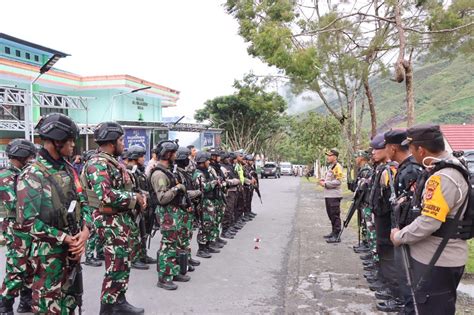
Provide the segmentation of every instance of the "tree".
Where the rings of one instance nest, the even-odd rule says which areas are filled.
[[[337,1],[281,0],[266,1],[238,0],[228,0],[226,5],[227,11],[239,21],[239,32],[250,45],[248,49],[249,53],[282,70],[295,86],[301,90],[307,89],[317,93],[328,110],[344,127],[346,137],[355,147],[357,143],[357,133],[353,133],[351,126],[355,120],[353,113],[355,100],[363,84],[372,118],[372,134],[375,134],[376,120],[374,100],[371,96],[369,78],[386,71],[391,65],[393,56],[399,53],[395,67],[395,78],[397,82],[405,81],[408,124],[412,124],[414,117],[414,102],[412,57],[417,53],[423,53],[434,47],[440,50],[454,44],[468,51],[472,46],[472,0],[453,0],[447,9],[437,0],[423,0],[413,1],[391,0],[387,1],[369,0],[362,2]]]
[[[223,141],[227,147],[233,150],[243,149],[248,152],[258,152],[267,140],[280,130],[280,117],[282,117],[286,108],[286,103],[284,99],[275,92],[266,92],[263,87],[258,84],[256,78],[247,75],[242,81],[235,81],[234,86],[237,90],[234,94],[230,95],[217,97],[206,102],[204,108],[197,111],[195,115],[195,119],[200,122],[207,120],[210,122],[212,127],[220,128],[224,129]]]

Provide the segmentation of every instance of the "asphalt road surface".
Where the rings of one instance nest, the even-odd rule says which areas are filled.
[[[228,241],[228,245],[210,259],[200,259],[201,265],[192,273],[188,273],[192,279],[187,283],[178,283],[179,287],[177,291],[166,291],[156,287],[157,279],[156,264],[146,271],[132,270],[127,298],[133,305],[145,308],[145,314],[217,314],[282,313],[284,306],[285,285],[286,281],[287,248],[289,243],[294,219],[300,178],[283,177],[279,179],[261,179],[262,206],[255,193],[253,201],[253,211],[259,215],[241,230],[234,239]],[[84,281],[83,314],[98,314],[100,303],[100,290],[105,267],[95,267],[84,266],[83,271]],[[161,237],[157,234],[152,241],[149,253],[155,255]],[[1,278],[3,279],[4,267],[4,248],[0,253]],[[193,239],[192,246],[194,255],[198,244]],[[259,243],[254,242],[256,238],[260,239]]]

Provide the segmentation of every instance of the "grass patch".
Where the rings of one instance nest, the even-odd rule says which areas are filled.
[[[474,274],[474,239],[472,239],[468,241],[468,250],[469,254],[465,272],[467,273]]]

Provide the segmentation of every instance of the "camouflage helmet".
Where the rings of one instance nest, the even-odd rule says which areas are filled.
[[[195,159],[196,163],[203,163],[210,159],[211,155],[207,152],[205,152],[201,151],[197,153]]]
[[[113,142],[117,140],[123,135],[124,135],[124,131],[121,125],[115,122],[104,122],[97,126],[94,131],[94,139],[96,143],[100,144],[109,142]]]
[[[37,152],[35,145],[31,142],[27,140],[23,139],[14,139],[7,145],[6,149],[6,153],[9,158],[26,158],[31,156],[35,156]]]
[[[191,152],[187,147],[179,147],[177,151],[176,161],[180,161],[188,159]]]
[[[79,135],[79,129],[76,123],[72,119],[65,115],[60,113],[51,113],[41,118],[37,124],[35,128],[42,139],[46,139],[59,141],[63,141],[69,139],[77,139]]]
[[[87,150],[89,151],[84,151],[82,155],[83,160],[86,161],[90,159],[96,151],[97,150]]]

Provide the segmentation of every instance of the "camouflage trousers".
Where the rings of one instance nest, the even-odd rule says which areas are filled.
[[[189,209],[183,209],[169,205],[171,206],[160,207],[158,208],[160,220],[161,232],[162,236],[160,246],[158,258],[158,277],[165,281],[169,281],[173,280],[173,277],[178,275],[180,270],[178,259],[179,252],[184,251],[188,253],[189,241],[189,228],[192,228],[192,221],[189,215]]]
[[[130,221],[131,219],[130,234],[130,245],[131,257],[130,259],[132,263],[134,263],[138,261],[143,255],[142,250],[140,232],[139,228],[133,217],[131,216]]]
[[[360,226],[361,239],[362,239],[364,243],[368,243],[368,234],[367,227],[363,213],[364,209],[363,208],[361,209],[357,209],[357,213],[359,222],[358,223]]]
[[[219,199],[215,199],[211,201],[213,201],[215,212],[216,214],[214,223],[212,228],[211,237],[210,241],[216,241],[219,236],[221,224],[223,219],[226,206],[223,200]]]
[[[366,207],[362,210],[363,218],[364,222],[365,222],[367,233],[367,241],[371,252],[373,256],[373,260],[376,262],[380,261],[379,260],[377,252],[376,232],[372,209],[368,207]]]
[[[199,229],[197,237],[197,243],[206,245],[209,241],[212,241],[212,235],[214,223],[216,220],[216,209],[214,208],[214,204],[210,199],[204,198],[203,202],[203,206],[201,210],[202,212],[202,222],[200,222]]]
[[[19,225],[17,225],[13,219],[4,219],[2,228],[4,237],[6,241],[6,271],[3,283],[0,292],[1,296],[7,299],[13,299],[17,297],[22,289],[31,288],[33,277],[31,261],[29,260],[32,238],[29,234],[23,231]]]
[[[74,297],[66,294],[61,290],[67,278],[65,271],[67,266],[67,252],[62,253],[38,256],[31,257],[32,268],[34,276],[32,287],[32,294],[33,302],[32,309],[34,314],[55,314],[68,315],[77,307],[76,302]]]
[[[193,227],[194,217],[193,208],[189,208],[183,215],[183,220],[182,229],[180,230],[179,241],[178,245],[179,249],[186,251],[188,253],[188,257],[191,258],[191,242],[193,235]]]
[[[90,233],[89,238],[86,245],[86,258],[90,259],[95,257],[94,253],[97,253],[97,255],[103,255],[103,246],[102,242],[99,241],[99,237],[96,229],[94,225],[92,225],[90,229]]]
[[[121,213],[113,215],[102,215],[96,210],[94,213],[94,223],[96,227],[99,239],[104,245],[105,269],[105,273],[102,285],[101,300],[104,303],[112,304],[116,302],[118,297],[121,293],[125,294],[128,288],[131,263],[130,262],[130,254],[129,239],[131,231],[132,220],[130,215],[126,213]]]

